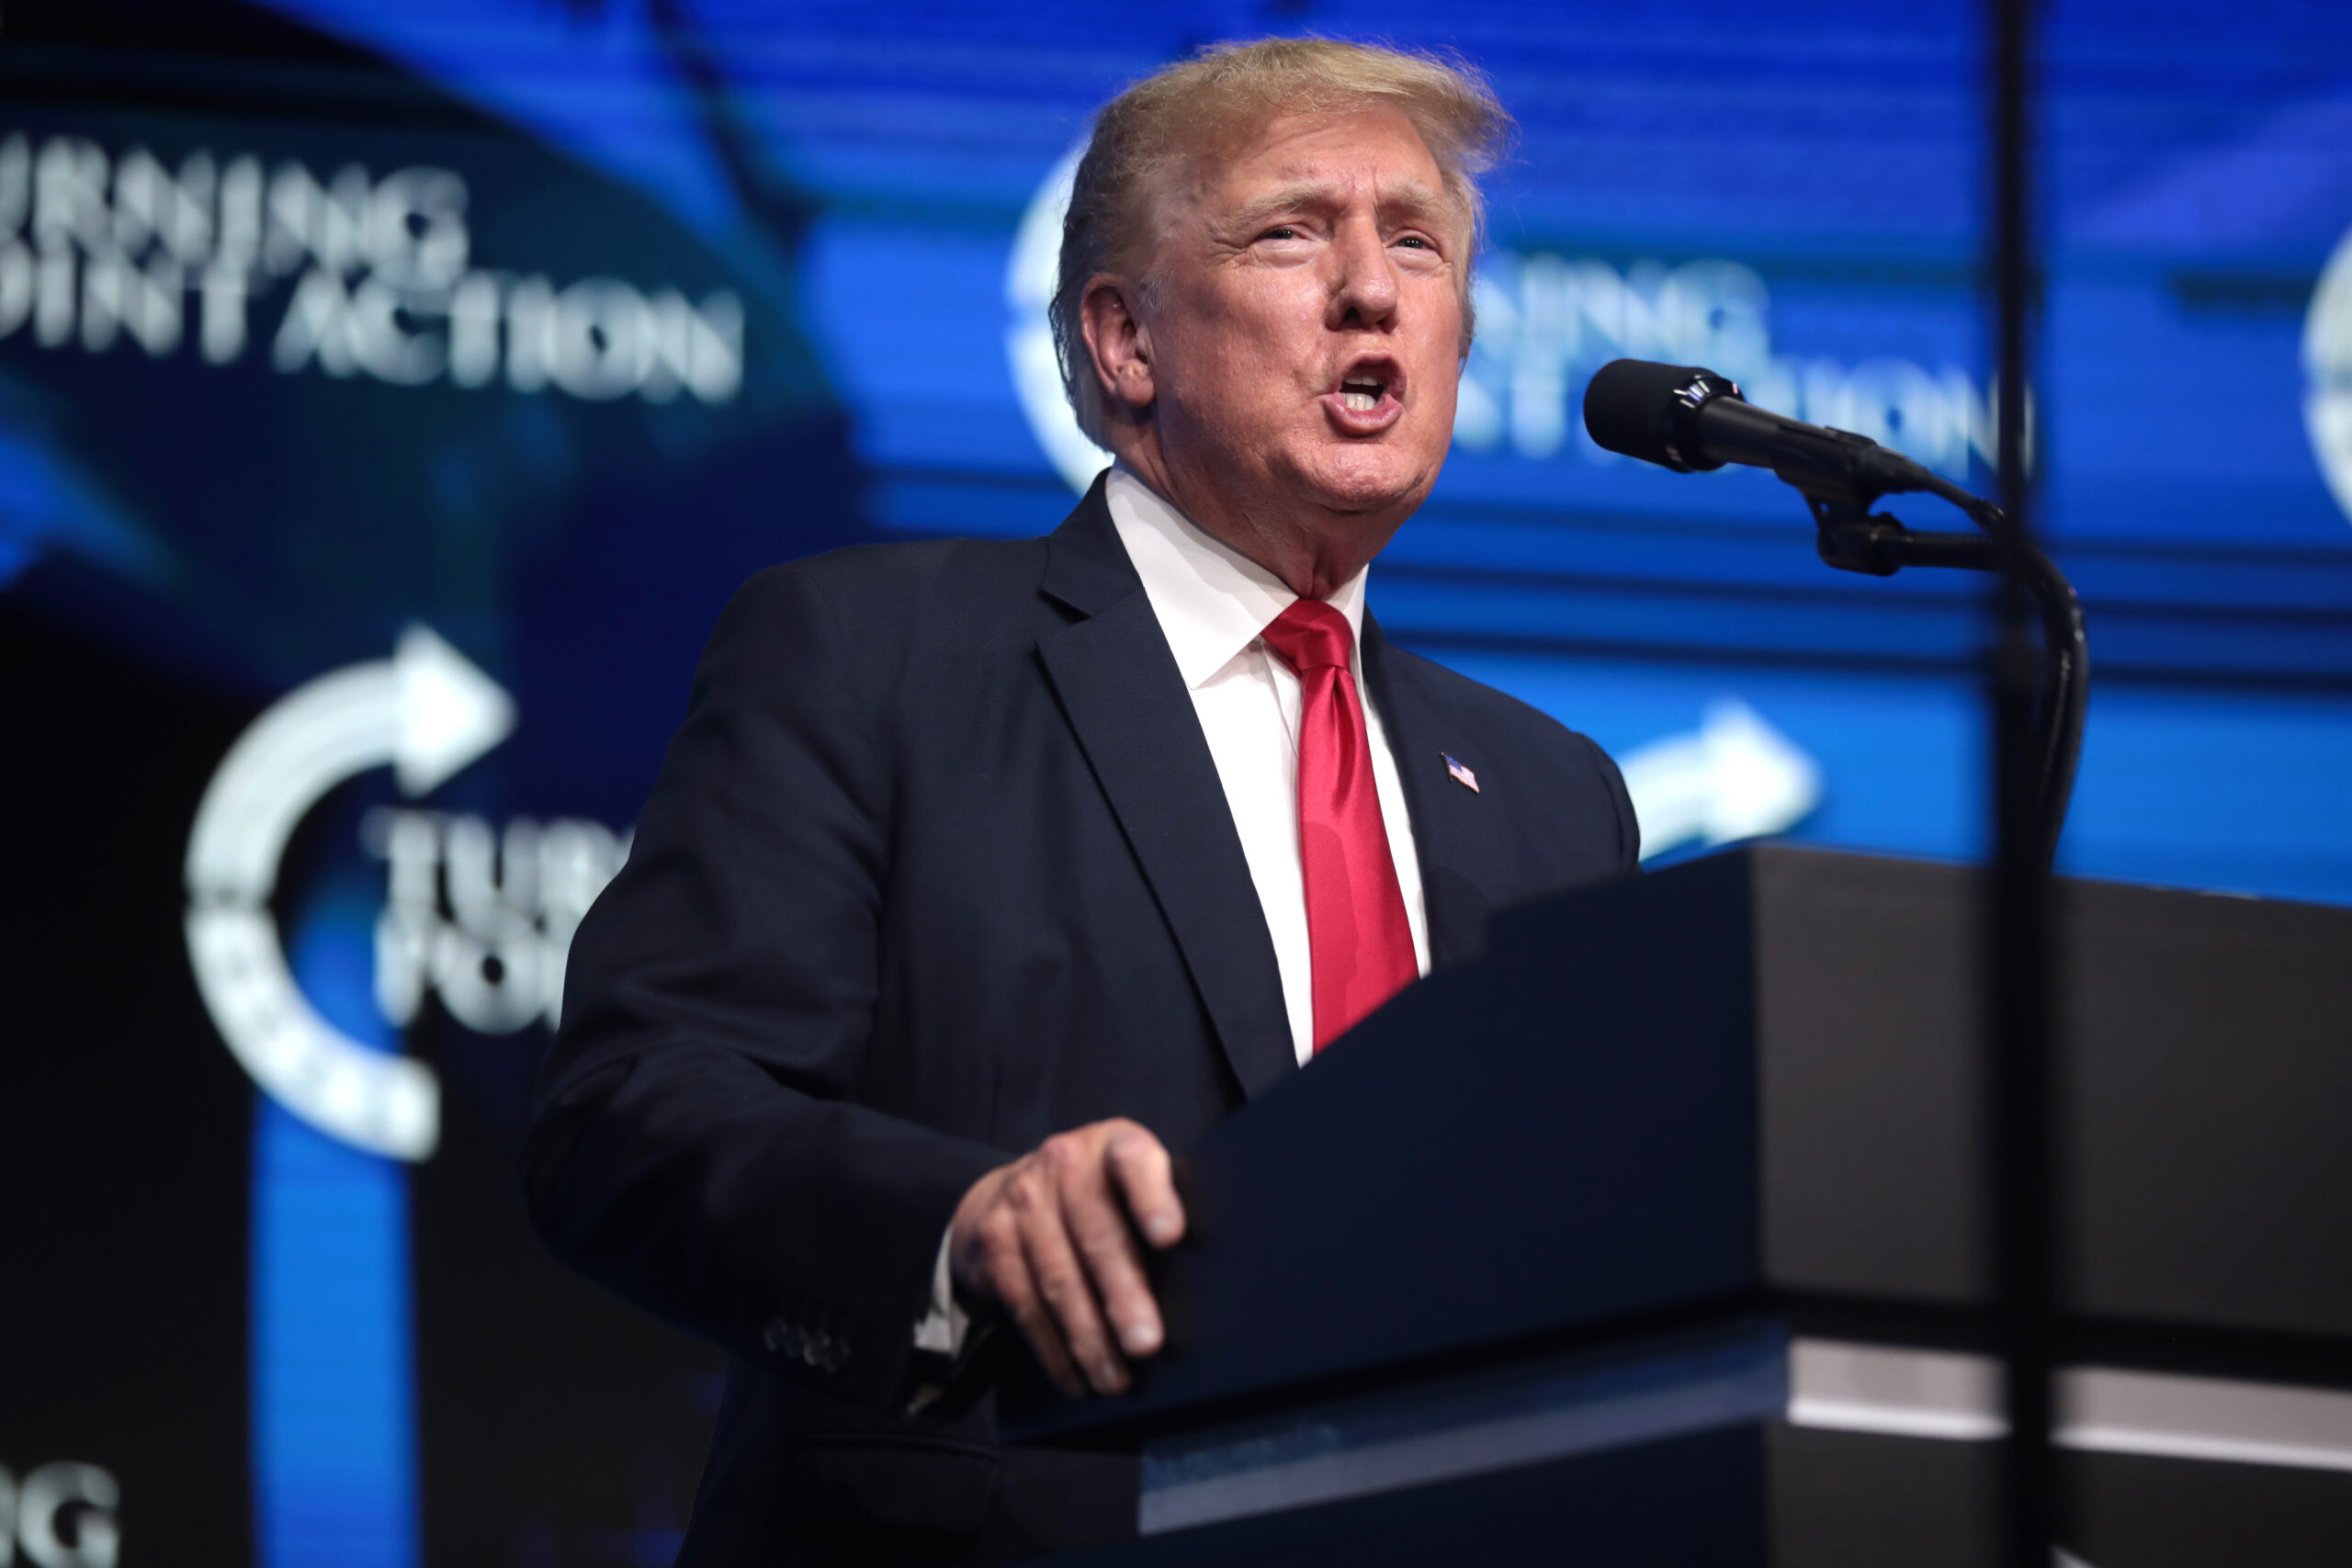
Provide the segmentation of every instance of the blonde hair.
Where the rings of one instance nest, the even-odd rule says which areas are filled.
[[[1465,220],[1471,243],[1459,271],[1463,294],[1463,350],[1471,342],[1470,267],[1484,236],[1485,208],[1476,179],[1502,155],[1515,127],[1481,73],[1459,58],[1316,38],[1283,38],[1213,45],[1129,86],[1101,112],[1073,182],[1050,317],[1064,386],[1082,431],[1107,446],[1104,396],[1084,341],[1080,314],[1089,281],[1109,272],[1149,285],[1142,273],[1157,243],[1156,212],[1178,178],[1277,117],[1392,107],[1408,115],[1439,167],[1446,193]]]

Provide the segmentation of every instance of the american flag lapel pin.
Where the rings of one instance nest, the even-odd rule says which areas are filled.
[[[1450,754],[1442,751],[1441,755],[1450,777],[1475,794],[1479,793],[1479,786],[1474,771]]]

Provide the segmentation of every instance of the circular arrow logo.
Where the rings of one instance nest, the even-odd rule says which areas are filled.
[[[1006,290],[1010,320],[1007,329],[1007,354],[1020,402],[1032,431],[1055,468],[1076,491],[1083,493],[1112,458],[1082,432],[1065,392],[1048,311],[1057,286],[1063,225],[1085,144],[1082,141],[1053,166],[1033,197],[1017,232],[1008,262]]]
[[[2325,266],[2307,314],[2302,345],[2307,432],[2323,474],[2340,506],[2352,516],[2352,232],[2347,232]]]
[[[285,847],[306,813],[337,785],[374,768],[390,765],[404,794],[423,795],[501,742],[514,728],[514,705],[504,691],[421,624],[403,632],[392,659],[345,668],[308,682],[266,710],[230,750],[199,806],[188,851],[187,936],[198,989],[227,1045],[257,1085],[290,1111],[333,1137],[386,1156],[422,1161],[438,1143],[438,1081],[424,1064],[375,1052],[337,1031],[307,1000],[294,980],[269,905]]]

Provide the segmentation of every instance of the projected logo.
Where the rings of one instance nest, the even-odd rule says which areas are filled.
[[[743,378],[743,310],[738,296],[721,289],[695,303],[673,288],[645,289],[609,276],[571,282],[480,267],[472,255],[466,181],[454,171],[413,166],[378,175],[355,164],[322,180],[300,163],[190,152],[175,169],[138,146],[117,154],[83,137],[0,139],[0,341],[24,330],[40,347],[104,353],[127,341],[155,360],[193,351],[209,366],[242,362],[262,339],[275,371],[365,378],[399,386],[507,387],[524,394],[552,389],[582,400],[668,401],[683,392],[711,405],[732,400]]]
[[[1453,441],[1463,452],[1601,463],[1620,461],[1586,438],[1574,405],[1592,370],[1618,356],[1706,365],[1737,379],[1757,405],[1871,437],[1950,474],[1965,475],[1973,453],[1993,462],[1996,407],[1965,370],[1886,356],[1851,367],[1830,358],[1779,355],[1771,342],[1770,289],[1753,268],[1728,259],[1700,259],[1672,267],[1644,260],[1621,270],[1605,261],[1499,250],[1485,259],[1474,287],[1479,333],[1460,386]],[[1048,459],[1073,489],[1082,491],[1110,458],[1080,430],[1063,390],[1047,311],[1057,285],[1061,231],[1082,146],[1066,154],[1037,188],[1016,233],[1006,272],[1008,360],[1025,418]],[[2352,326],[2347,326],[2343,362],[2352,367]]]
[[[290,1111],[328,1134],[371,1152],[411,1161],[429,1157],[439,1138],[438,1083],[424,1064],[369,1049],[330,1024],[304,997],[291,971],[270,905],[287,845],[305,815],[340,784],[388,765],[404,795],[422,797],[498,745],[512,730],[515,712],[507,694],[425,626],[411,626],[390,659],[337,670],[300,687],[266,710],[230,750],[201,800],[187,853],[187,940],[200,994],[227,1045],[255,1083]],[[479,1032],[507,1032],[558,1014],[565,958],[574,927],[626,856],[627,841],[598,823],[510,821],[503,835],[480,818],[404,809],[370,814],[362,838],[390,866],[390,895],[377,931],[377,998],[389,1022],[405,1027],[428,994],[438,993],[454,1019]]]
[[[2302,343],[2307,430],[2319,467],[2340,507],[2352,518],[2352,231],[2347,231],[2326,264],[2308,311]]]

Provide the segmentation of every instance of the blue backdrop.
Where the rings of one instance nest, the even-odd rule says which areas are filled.
[[[529,1303],[574,1287],[531,1273],[504,1317],[467,1280],[523,1256],[519,1222],[466,1231],[502,1176],[577,911],[617,862],[704,634],[733,583],[764,562],[859,539],[1047,530],[1099,461],[1060,409],[1043,328],[1061,186],[1091,111],[1127,80],[1208,40],[1304,29],[1456,51],[1490,73],[1523,138],[1489,186],[1493,227],[1453,457],[1433,500],[1374,568],[1370,601],[1393,636],[1588,730],[1626,762],[1656,855],[1766,832],[1895,853],[1967,857],[1984,840],[1980,587],[1948,576],[1858,580],[1820,565],[1803,503],[1763,473],[1674,476],[1599,452],[1576,416],[1589,372],[1620,355],[1713,366],[1769,407],[1874,435],[1984,491],[1995,420],[1981,292],[1982,20],[1973,7],[1712,0],[1412,6],[1331,0],[998,7],[708,0],[279,0],[107,14],[11,6],[0,139],[0,610],[140,688],[254,719],[314,678],[390,659],[406,626],[427,625],[500,693],[450,781],[413,789],[379,761],[307,800],[269,893],[302,995],[354,1048],[419,1055],[445,1087],[440,1151],[418,1164],[352,1148],[270,1101],[253,1124],[248,1229],[253,1552],[271,1563],[662,1560],[709,1396],[699,1352],[645,1349],[642,1408],[673,1437],[592,1461],[598,1498],[503,1455],[518,1443],[594,1443],[554,1416],[564,1361],[532,1362]],[[2067,3],[2047,7],[2039,104],[2045,312],[2030,413],[2043,530],[2086,598],[2096,681],[2064,870],[2345,903],[2352,888],[2352,9],[2272,0]],[[223,741],[190,739],[192,779],[109,780],[183,838]],[[456,1380],[491,1374],[447,1346],[507,1346],[511,1425],[481,1429]],[[179,979],[198,1047],[231,1060]]]

